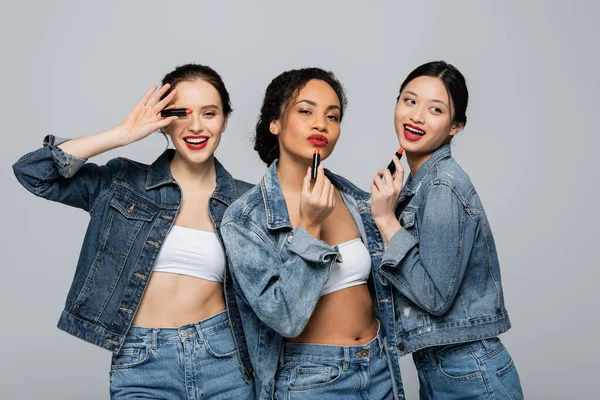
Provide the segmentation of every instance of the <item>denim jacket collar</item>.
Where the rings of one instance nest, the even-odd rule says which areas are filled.
[[[288,228],[293,229],[287,209],[287,205],[284,198],[277,171],[278,160],[275,160],[268,168],[260,183],[261,190],[265,204],[265,208],[267,216],[267,225],[269,229],[274,230],[284,228]],[[370,195],[363,191],[347,180],[325,169],[325,175],[333,184],[337,188],[341,191],[359,200],[368,200]]]
[[[175,149],[166,149],[159,158],[154,161],[151,165],[147,175],[146,190],[150,190],[163,185],[175,183],[175,181],[171,173],[170,163],[175,153]],[[229,206],[237,196],[235,182],[233,178],[229,173],[216,158],[214,158],[216,173],[216,187],[211,197],[218,199]]]
[[[433,167],[441,160],[445,158],[451,157],[451,151],[450,144],[445,144],[438,148],[426,162],[422,164],[415,175],[409,177],[404,186],[402,192],[403,195],[413,195],[416,191],[424,178]]]

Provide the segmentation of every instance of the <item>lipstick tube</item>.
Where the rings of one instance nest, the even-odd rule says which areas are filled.
[[[320,164],[320,149],[316,148],[314,152],[313,156],[311,173],[312,177],[314,181],[317,177],[318,168]]]
[[[176,116],[185,116],[192,113],[192,110],[187,108],[173,108],[169,109],[162,109],[160,113],[163,118],[167,117]]]
[[[393,176],[396,171],[396,167],[393,160],[392,160],[388,166],[387,167],[387,168]],[[400,159],[401,159],[403,153],[403,149],[401,146],[398,151],[394,154]]]

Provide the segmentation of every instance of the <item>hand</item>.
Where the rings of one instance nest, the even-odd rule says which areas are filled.
[[[395,219],[395,210],[397,202],[401,192],[404,178],[404,170],[400,161],[395,154],[392,159],[396,167],[396,171],[393,177],[387,168],[379,171],[374,178],[371,187],[372,198],[371,203],[371,212],[374,220],[381,230],[380,226],[388,223]]]
[[[165,118],[160,117],[160,112],[165,106],[169,104],[176,94],[176,89],[173,89],[164,99],[159,101],[160,97],[170,89],[170,84],[166,84],[156,91],[157,86],[153,86],[125,118],[118,128],[122,132],[124,145],[132,143],[142,139],[159,129],[163,128],[178,118],[176,116]]]
[[[316,181],[311,189],[311,168],[309,167],[303,181],[302,192],[299,207],[299,226],[305,229],[315,237],[320,238],[320,232],[322,223],[331,213],[335,207],[335,188],[328,178],[325,176],[323,166],[319,164]]]

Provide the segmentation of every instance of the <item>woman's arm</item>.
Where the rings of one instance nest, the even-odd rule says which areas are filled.
[[[429,189],[418,228],[418,240],[404,228],[397,231],[391,239],[383,255],[380,273],[390,281],[399,291],[424,310],[436,316],[443,315],[452,305],[462,281],[475,240],[476,230],[476,223],[467,212],[463,204],[450,187],[443,184],[436,184]]]
[[[302,228],[297,228],[289,235],[282,252],[286,251],[290,254],[284,261],[275,243],[271,242],[255,225],[243,226],[228,219],[221,228],[233,276],[241,289],[245,300],[263,322],[284,337],[296,337],[301,333],[309,320],[318,301],[322,290],[328,278],[331,266],[335,261],[338,254],[336,249],[317,239]]]
[[[106,151],[132,143],[169,124],[175,117],[162,119],[159,113],[175,95],[175,89],[161,101],[157,101],[170,87],[166,85],[155,93],[156,87],[152,88],[133,109],[119,126],[102,132],[71,140],[48,136],[44,141],[43,147],[20,158],[13,166],[13,170],[19,182],[28,190],[38,196],[90,211],[96,198],[109,187],[124,163],[118,159],[111,160],[106,166],[99,166],[91,163],[86,164],[87,159]]]

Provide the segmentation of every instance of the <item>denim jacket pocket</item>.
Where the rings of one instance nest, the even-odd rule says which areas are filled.
[[[418,237],[418,232],[416,220],[417,219],[416,210],[411,210],[407,209],[401,213],[399,220],[401,226],[408,232],[415,237]]]
[[[102,235],[102,247],[114,253],[127,254],[131,245],[145,222],[150,222],[154,217],[155,213],[151,211],[149,207],[133,196],[126,196],[120,193],[115,193],[114,197],[110,200],[110,210],[107,224]]]

